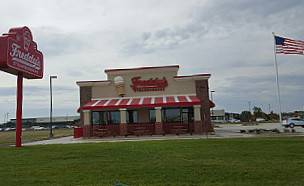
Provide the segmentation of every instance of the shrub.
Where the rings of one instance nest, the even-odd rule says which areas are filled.
[[[280,133],[281,132],[277,129],[273,129],[272,132]]]
[[[289,129],[284,129],[284,132],[290,132]]]

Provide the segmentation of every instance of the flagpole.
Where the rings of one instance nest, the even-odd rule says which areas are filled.
[[[279,115],[280,123],[282,123],[282,114],[281,105],[280,92],[279,83],[278,68],[276,54],[276,44],[274,32],[272,32],[274,40],[274,56],[275,60],[274,61],[276,73],[276,77],[277,91],[278,100],[279,110]]]

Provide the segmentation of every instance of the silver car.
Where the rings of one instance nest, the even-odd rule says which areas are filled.
[[[304,120],[300,118],[288,118],[288,119],[283,121],[283,126],[287,127],[285,128],[291,127],[289,128],[294,128],[296,126],[302,126],[304,129]]]

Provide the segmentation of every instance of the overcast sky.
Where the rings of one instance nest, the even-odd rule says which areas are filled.
[[[267,113],[269,103],[271,110],[278,111],[274,61],[274,49],[272,31],[281,36],[304,41],[304,0],[298,0],[190,0],[79,0],[26,0],[2,0],[0,8],[0,34],[5,33],[12,27],[28,26],[31,30],[39,50],[43,52],[45,67],[43,80],[24,80],[24,88],[23,117],[42,117],[49,116],[49,75],[57,75],[58,79],[53,80],[54,116],[78,115],[76,111],[79,106],[79,89],[75,81],[96,80],[106,80],[105,69],[116,68],[129,68],[147,66],[180,65],[179,75],[188,75],[210,73],[209,88],[214,91],[213,98],[217,109],[224,109],[228,112],[239,112],[249,109],[249,100],[252,107],[257,106]],[[304,56],[298,55],[277,55],[282,105],[282,111],[304,110]],[[16,102],[16,76],[0,71],[0,123],[4,122],[6,113],[9,113],[9,118],[15,118]]]

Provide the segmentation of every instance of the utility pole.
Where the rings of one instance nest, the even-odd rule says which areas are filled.
[[[251,114],[251,102],[249,100],[248,104],[249,102],[249,111]]]

